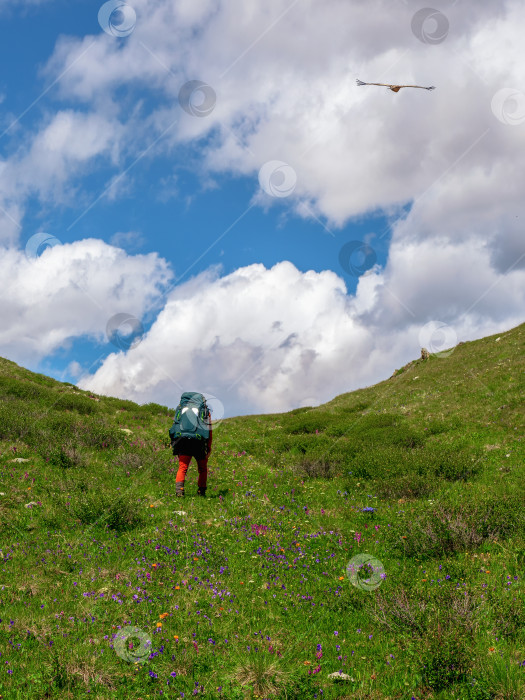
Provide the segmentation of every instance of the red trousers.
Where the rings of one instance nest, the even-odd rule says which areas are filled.
[[[176,478],[176,482],[184,482],[186,477],[187,470],[192,458],[192,455],[178,455],[179,461],[179,467]],[[207,483],[207,465],[208,459],[207,457],[203,459],[197,460],[198,472],[198,480],[197,485],[200,487],[206,487]]]

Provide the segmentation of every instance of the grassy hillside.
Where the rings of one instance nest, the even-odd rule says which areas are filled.
[[[202,695],[208,698],[326,698],[516,700],[525,698],[525,620],[524,413],[525,324],[506,333],[459,345],[448,356],[414,360],[377,385],[339,396],[325,405],[278,414],[232,418],[216,423],[206,499],[196,498],[196,462],[189,468],[185,499],[175,499],[176,464],[167,442],[174,409],[96,396],[0,359],[0,698],[177,698]],[[341,671],[339,681],[329,675]]]

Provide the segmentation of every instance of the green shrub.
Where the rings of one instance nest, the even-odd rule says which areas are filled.
[[[523,532],[523,518],[521,514],[518,496],[497,499],[487,498],[480,504],[474,504],[468,501],[459,505],[437,504],[423,513],[405,521],[404,528],[407,539],[400,539],[388,530],[386,536],[394,550],[411,557],[434,557],[456,552],[468,551],[478,548],[483,542],[497,537],[503,539],[512,534],[519,534]]]
[[[429,463],[435,475],[449,481],[464,481],[478,474],[482,469],[481,455],[477,452],[471,449],[458,450],[457,448],[453,449],[443,449],[443,448],[431,455]]]
[[[99,418],[95,417],[89,417],[82,423],[75,426],[75,432],[79,443],[89,447],[99,448],[115,448],[121,446],[125,441],[124,433],[120,431],[117,427],[113,425],[104,417]]]
[[[465,683],[468,679],[471,668],[471,653],[469,640],[461,639],[451,631],[446,637],[440,635],[433,637],[429,648],[423,655],[420,671],[424,681],[429,687],[438,692],[445,690],[454,684]]]
[[[325,458],[318,459],[304,456],[292,467],[293,471],[307,478],[321,478],[328,479],[333,477],[338,471],[337,465]]]
[[[121,494],[112,496],[104,491],[89,491],[85,493],[80,493],[71,506],[72,514],[85,525],[97,525],[121,532],[133,529],[143,523],[144,519],[137,504],[128,496]]]
[[[391,499],[396,499],[403,498],[407,499],[426,498],[437,490],[440,485],[438,481],[431,481],[426,477],[411,473],[400,476],[394,476],[389,478],[377,480],[373,479],[374,487],[374,493],[380,497]]]
[[[160,415],[164,417],[170,415],[168,411],[167,407],[160,405],[156,403],[151,402],[141,406],[141,411],[149,415],[156,417]]]
[[[85,415],[95,413],[100,411],[98,403],[84,395],[79,395],[68,392],[61,394],[59,399],[55,402],[54,408],[61,410],[65,410],[76,411],[80,414]]]

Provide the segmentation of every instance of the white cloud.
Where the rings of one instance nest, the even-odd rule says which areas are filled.
[[[210,270],[174,290],[142,343],[126,353],[113,353],[93,375],[82,378],[79,385],[95,392],[129,398],[138,402],[157,401],[173,407],[183,390],[196,390],[219,398],[228,414],[283,411],[298,406],[326,401],[340,393],[368,385],[390,376],[394,369],[419,355],[423,328],[432,319],[449,326],[449,335],[458,342],[519,325],[525,300],[525,271],[497,280],[482,249],[471,261],[473,273],[466,273],[462,254],[471,254],[470,248],[460,245],[454,250],[439,249],[429,242],[416,247],[394,250],[390,269],[361,277],[355,297],[347,295],[343,280],[331,271],[301,273],[291,262],[282,262],[269,269],[256,263],[220,278],[218,269]],[[474,289],[483,292],[488,285],[497,283],[497,294],[482,299],[470,312],[465,304]],[[456,300],[451,283],[461,274],[464,289]],[[430,351],[442,351],[437,345]]]
[[[202,156],[209,171],[252,174],[256,192],[258,169],[270,159],[288,162],[297,172],[297,186],[290,204],[306,200],[335,227],[376,208],[398,208],[440,185],[442,211],[432,219],[437,233],[445,206],[467,218],[475,209],[482,220],[487,207],[504,212],[509,180],[517,187],[523,176],[520,154],[525,144],[525,128],[503,125],[491,111],[491,99],[504,86],[521,86],[521,68],[512,48],[520,43],[525,7],[517,0],[507,0],[495,8],[489,3],[474,6],[437,2],[450,24],[449,34],[437,46],[421,42],[410,29],[416,7],[411,3],[376,0],[362,4],[306,0],[296,4],[283,0],[240,6],[217,1],[196,3],[136,0],[137,26],[124,44],[104,33],[81,40],[61,38],[47,68],[50,78],[69,68],[58,84],[63,96],[96,104],[101,112],[119,110],[112,97],[116,86],[152,90],[162,101],[152,113],[141,118],[158,134],[174,123],[159,145],[164,149],[217,129],[217,136],[208,143]],[[180,87],[189,79],[201,79],[213,86],[218,99],[214,110],[207,118],[190,117],[180,109],[177,98]],[[369,81],[435,84],[436,91],[402,90],[397,95],[383,88],[355,86],[356,76]],[[145,130],[137,127],[141,117],[135,114],[129,125],[139,149]],[[129,98],[123,97],[120,108],[127,112]]]
[[[0,329],[0,354],[23,363],[33,363],[65,346],[73,339],[85,335],[107,346],[106,324],[113,315],[124,312],[140,318],[154,310],[161,291],[168,283],[172,274],[166,263],[155,254],[129,256],[123,251],[95,239],[87,239],[71,244],[58,245],[43,252],[40,257],[28,259],[22,252],[4,248],[0,257],[0,276],[4,282],[2,293],[2,323]]]

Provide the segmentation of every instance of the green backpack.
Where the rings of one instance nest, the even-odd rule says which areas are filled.
[[[210,411],[202,394],[194,392],[184,392],[181,396],[179,404],[176,409],[175,413],[174,422],[169,431],[171,442],[185,437],[192,438],[199,440],[208,440],[210,432],[209,427],[209,421]]]

